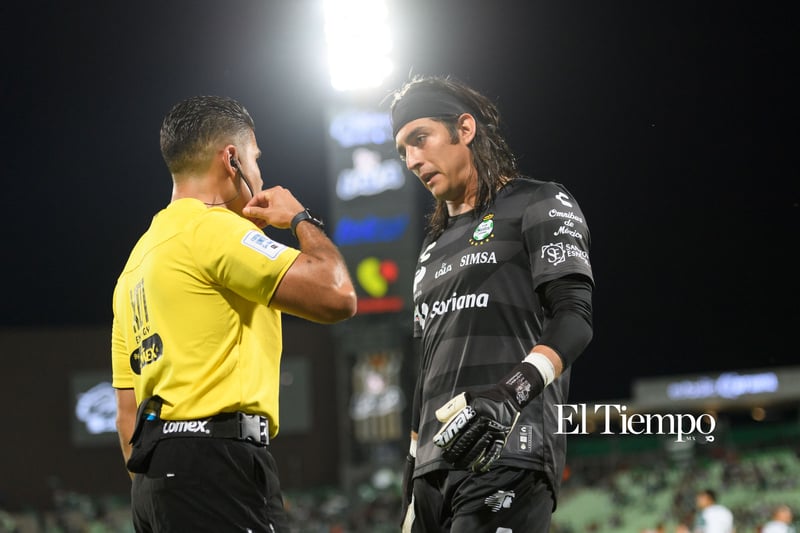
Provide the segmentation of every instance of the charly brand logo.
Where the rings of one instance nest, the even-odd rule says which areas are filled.
[[[561,204],[567,207],[573,207],[573,204],[568,200],[570,199],[568,195],[567,195],[563,192],[559,192],[555,197]]]
[[[515,491],[510,491],[498,490],[496,493],[485,498],[484,502],[491,510],[491,511],[496,513],[502,509],[506,509],[511,508],[515,495]]]
[[[518,437],[518,447],[519,451],[525,452],[529,452],[531,449],[531,444],[532,426],[528,425],[520,425],[517,427]]]
[[[426,266],[420,266],[416,271],[414,277],[412,293],[414,299],[418,298],[421,293],[419,289],[419,285],[424,278],[427,270]],[[419,263],[421,264],[429,260],[431,256],[431,250],[436,246],[437,242],[435,241],[426,246],[419,257]]]
[[[436,245],[438,243],[435,241],[431,243],[430,243],[420,255],[419,258],[419,262],[422,263],[427,261],[431,257],[430,252]]]
[[[556,434],[583,435],[589,434],[587,414],[601,414],[602,435],[618,434],[623,435],[666,435],[675,437],[676,442],[692,441],[713,442],[715,438],[713,433],[716,428],[716,420],[709,412],[698,415],[669,413],[663,414],[629,413],[627,406],[620,404],[597,404],[591,409],[585,404],[556,404],[558,427]]]
[[[415,273],[413,285],[413,292],[414,298],[418,297],[420,293],[419,288],[419,283],[423,280],[427,270],[425,266],[421,266]]]
[[[495,214],[490,213],[485,216],[475,229],[472,237],[469,241],[472,246],[476,246],[484,244],[493,238],[494,223],[493,219]]]

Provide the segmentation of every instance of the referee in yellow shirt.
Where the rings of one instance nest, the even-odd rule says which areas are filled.
[[[189,98],[175,105],[164,119],[161,130],[161,152],[174,181],[170,204],[155,215],[149,228],[136,243],[117,282],[113,295],[112,363],[118,406],[117,425],[124,459],[133,478],[132,493],[133,524],[137,532],[196,531],[279,532],[288,530],[275,463],[266,445],[279,432],[278,401],[281,350],[281,311],[320,323],[335,323],[355,314],[356,295],[341,255],[323,231],[322,224],[286,189],[277,185],[265,191],[257,161],[261,153],[256,141],[253,119],[241,104],[230,98],[206,96]],[[298,250],[272,240],[259,229],[265,227],[290,228],[299,242]]]

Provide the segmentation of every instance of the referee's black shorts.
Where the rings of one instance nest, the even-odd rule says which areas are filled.
[[[544,473],[498,465],[485,474],[471,474],[465,471],[436,471],[415,479],[413,486],[413,521],[407,515],[404,530],[414,533],[548,533],[554,505],[552,489]]]
[[[233,439],[188,437],[162,440],[156,446],[147,473],[135,475],[132,486],[132,508],[134,529],[139,533],[231,532],[278,533],[289,531],[288,520],[284,507],[275,462],[267,447]]]

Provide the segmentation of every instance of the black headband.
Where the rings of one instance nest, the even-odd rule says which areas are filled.
[[[397,135],[398,131],[407,123],[420,118],[436,118],[448,116],[458,116],[464,113],[475,115],[466,105],[451,94],[437,89],[429,88],[419,88],[404,96],[397,103],[392,112],[392,120],[393,138]]]

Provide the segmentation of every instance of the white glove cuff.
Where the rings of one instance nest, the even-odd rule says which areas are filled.
[[[555,370],[554,366],[548,357],[537,352],[532,352],[527,355],[523,361],[532,365],[538,370],[544,381],[544,386],[546,387],[554,381],[555,377]]]

